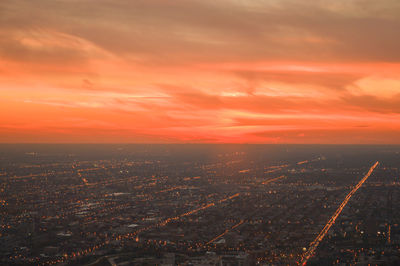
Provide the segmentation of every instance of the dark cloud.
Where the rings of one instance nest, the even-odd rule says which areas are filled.
[[[252,91],[256,87],[263,82],[270,81],[282,82],[290,84],[306,84],[321,85],[319,86],[335,90],[342,90],[348,85],[363,77],[364,76],[360,74],[342,73],[326,73],[304,72],[293,72],[285,71],[287,72],[271,71],[233,71],[232,74],[242,79],[247,82],[248,86],[248,90]]]
[[[400,114],[400,87],[399,90],[399,94],[389,98],[385,98],[376,96],[368,95],[362,95],[358,96],[354,95],[343,96],[342,99],[344,103],[355,108],[361,109],[366,111],[380,113],[393,113]]]
[[[400,7],[396,2],[387,0],[381,1],[377,4],[372,1],[342,1],[332,7],[324,1],[278,1],[192,1],[176,0],[170,1],[154,0],[122,1],[98,0],[67,1],[41,0],[37,1],[5,0],[0,3],[0,29],[30,31],[44,28],[48,28],[87,40],[117,55],[130,56],[135,60],[151,63],[181,63],[189,61],[248,60],[338,60],[387,61],[396,62],[400,60],[398,49],[400,45],[400,19],[392,14],[400,14]],[[6,44],[2,44],[3,52],[24,56],[25,52]]]

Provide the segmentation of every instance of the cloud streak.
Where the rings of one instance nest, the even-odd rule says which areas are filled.
[[[258,0],[250,1],[228,0],[217,1],[154,0],[122,1],[100,0],[41,0],[33,2],[26,0],[5,0],[0,2],[0,112],[6,114],[0,117],[0,142],[159,142],[313,143],[399,143],[400,122],[400,17],[400,3],[390,0],[315,1],[289,0],[272,1]]]

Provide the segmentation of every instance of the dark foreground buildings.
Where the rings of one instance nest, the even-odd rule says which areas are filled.
[[[263,265],[296,264],[354,186],[359,182],[375,161],[381,163],[358,191],[354,194],[307,263],[311,265],[329,265],[333,264],[352,265],[395,265],[400,263],[400,182],[400,147],[392,146],[205,145],[2,145],[0,151],[0,264],[5,265],[192,265]]]

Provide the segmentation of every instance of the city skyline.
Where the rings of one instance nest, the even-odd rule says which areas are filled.
[[[5,1],[0,2],[0,113],[0,143],[261,143],[330,144],[400,144],[400,41],[400,2],[387,0],[320,1],[250,1],[228,0],[214,1],[152,0],[127,2],[103,0],[63,1]]]

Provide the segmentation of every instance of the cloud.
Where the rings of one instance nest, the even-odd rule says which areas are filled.
[[[369,96],[375,96],[379,98],[389,98],[387,99],[393,98],[400,97],[400,75],[397,79],[393,78],[389,78],[373,76],[369,76],[358,80],[352,84],[347,88],[350,93],[360,96],[364,95]]]
[[[43,29],[37,30],[7,30],[0,33],[0,56],[6,59],[18,61],[25,63],[32,62],[40,62],[58,64],[77,64],[84,63],[92,58],[98,58],[100,59],[110,57],[110,54],[87,41],[78,37],[60,32]]]
[[[386,0],[377,4],[373,1],[351,1],[351,5],[343,1],[337,4],[331,4],[324,1],[313,2],[305,1],[258,1],[254,4],[236,1],[187,1],[179,0],[167,1],[153,0],[125,2],[104,0],[94,1],[57,1],[43,0],[37,1],[7,0],[1,2],[2,16],[0,23],[0,28],[29,32],[36,29],[48,29],[80,38],[114,54],[149,63],[185,63],[189,61],[253,60],[257,59],[282,60],[334,60],[399,61],[400,56],[397,52],[400,42],[399,31],[400,19],[393,14],[400,12],[398,3]]]
[[[213,1],[209,0],[148,0],[126,1],[104,0],[37,0],[2,0],[0,6],[0,111],[9,115],[0,119],[5,139],[13,139],[11,132],[23,139],[24,131],[28,139],[44,139],[53,133],[61,135],[50,139],[86,140],[98,130],[98,141],[123,140],[130,141],[205,142],[302,142],[347,141],[346,130],[350,132],[352,142],[359,133],[367,141],[379,142],[380,137],[373,138],[372,133],[378,133],[398,142],[390,132],[399,130],[400,42],[400,3],[393,0],[311,1],[295,0],[256,0],[252,1],[230,0]],[[30,128],[36,133],[27,134]]]
[[[370,112],[381,113],[386,113],[390,114],[391,113],[400,114],[400,96],[393,97],[389,99],[385,99],[381,97],[369,95],[365,95],[357,96],[352,95],[352,96],[343,97],[344,102],[346,102],[349,106]],[[396,121],[391,122],[395,125],[399,123]]]

